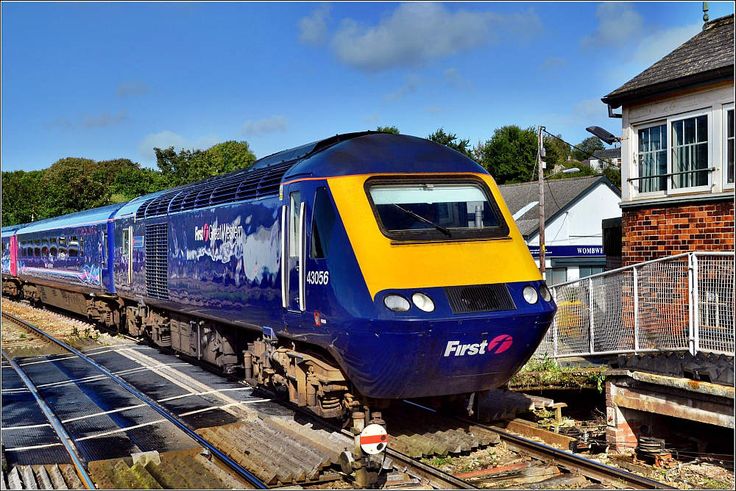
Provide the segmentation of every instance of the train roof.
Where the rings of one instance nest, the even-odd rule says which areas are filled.
[[[28,224],[18,231],[23,234],[38,232],[49,230],[85,225],[89,225],[101,222],[105,222],[114,215],[114,213],[127,203],[117,203],[114,204],[73,213],[57,217],[50,218]]]
[[[320,151],[313,152],[297,162],[284,176],[284,181],[302,176],[321,177],[376,173],[454,172],[487,173],[484,168],[460,152],[429,140],[412,136],[375,132],[351,134],[351,138],[334,141],[327,145]]]
[[[215,177],[178,188],[142,197],[132,201],[116,215],[120,216],[135,211],[137,219],[152,217],[248,199],[254,199],[277,195],[280,184],[285,181],[301,177],[327,177],[353,174],[411,172],[462,172],[487,173],[484,168],[463,154],[443,145],[417,137],[370,131],[342,134],[272,154],[256,161],[250,168]]]
[[[11,235],[16,231],[21,228],[22,228],[27,225],[25,224],[15,224],[17,225],[13,225],[2,227],[1,233],[2,237],[10,236]]]

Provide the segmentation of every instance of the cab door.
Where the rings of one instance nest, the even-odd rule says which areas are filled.
[[[300,313],[306,311],[305,283],[306,267],[305,261],[306,245],[306,215],[307,209],[302,192],[297,186],[290,186],[286,191],[286,204],[282,208],[282,305],[287,311]]]

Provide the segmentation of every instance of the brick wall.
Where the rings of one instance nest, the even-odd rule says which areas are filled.
[[[688,205],[689,204],[630,209],[624,209],[622,219],[622,253],[624,266],[661,257],[692,251],[734,251],[734,204],[733,200],[719,202]]]

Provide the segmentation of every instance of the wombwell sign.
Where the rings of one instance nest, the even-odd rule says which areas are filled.
[[[570,246],[546,246],[545,251],[547,257],[603,257],[604,255],[603,247],[594,245],[574,245]],[[529,250],[534,257],[539,257],[539,246],[529,246]]]

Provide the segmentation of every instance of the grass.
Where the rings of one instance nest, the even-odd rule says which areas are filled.
[[[585,388],[596,388],[601,394],[604,387],[606,367],[594,368],[584,368],[572,366],[562,366],[556,360],[545,355],[543,358],[533,358],[510,380],[509,385],[514,388],[522,389],[535,387],[566,388],[578,387]]]

